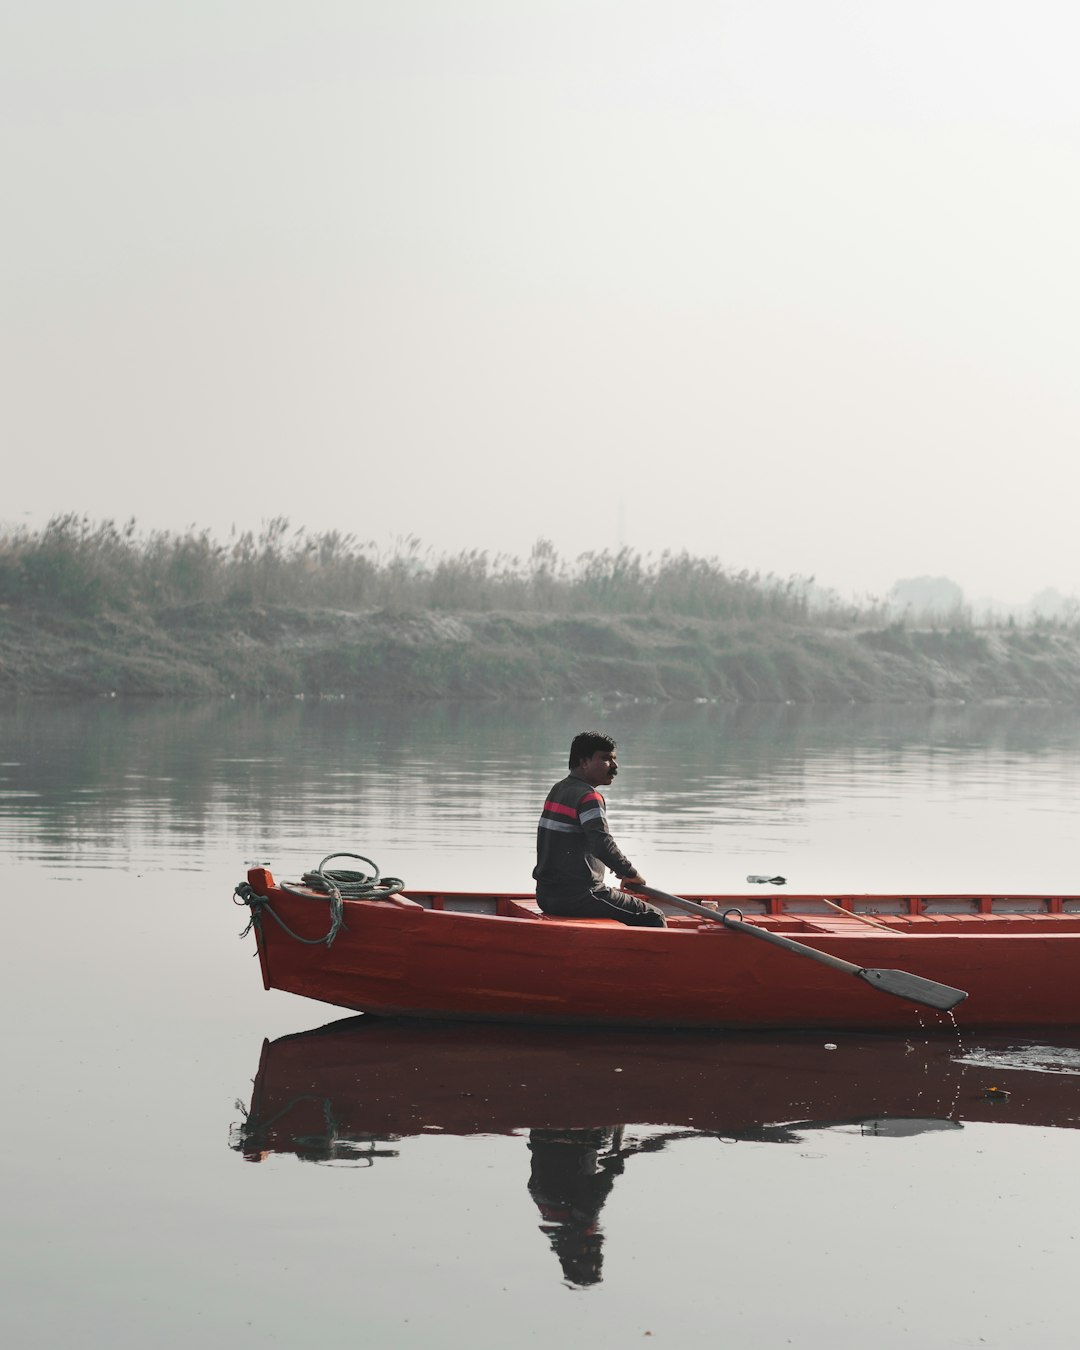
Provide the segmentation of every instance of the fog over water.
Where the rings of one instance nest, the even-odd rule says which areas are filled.
[[[546,0],[524,7],[481,1],[202,0],[148,9],[125,0],[44,0],[0,17],[0,146],[6,191],[0,343],[8,375],[2,427],[11,453],[0,520],[37,527],[58,510],[138,520],[148,528],[248,528],[279,514],[312,529],[343,528],[386,545],[409,533],[437,552],[473,547],[522,554],[542,535],[566,555],[621,544],[718,556],[732,567],[808,575],[846,592],[883,594],[899,576],[950,575],[969,597],[1022,601],[1044,586],[1080,591],[1073,537],[1076,490],[1080,91],[1073,68],[1080,18],[1065,0],[1020,3],[685,0]]]

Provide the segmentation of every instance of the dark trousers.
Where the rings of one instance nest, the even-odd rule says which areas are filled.
[[[598,886],[587,892],[569,897],[536,894],[538,906],[545,913],[567,918],[610,918],[631,926],[666,927],[666,919],[659,909],[643,900],[628,893],[608,887]]]

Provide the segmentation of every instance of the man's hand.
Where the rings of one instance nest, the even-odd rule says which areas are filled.
[[[648,884],[643,876],[636,873],[632,875],[621,879],[621,883],[624,888],[631,889],[644,886]]]

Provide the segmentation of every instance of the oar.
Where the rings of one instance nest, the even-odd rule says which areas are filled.
[[[860,914],[853,910],[847,910],[842,906],[826,898],[821,897],[823,903],[830,908],[846,917],[855,919],[863,923],[883,930],[895,936],[906,936],[905,930],[898,929],[865,915]]]
[[[967,997],[967,992],[900,970],[861,967],[796,941],[743,921],[740,910],[732,909],[720,914],[697,903],[644,885],[626,887],[651,900],[667,904],[724,925],[735,931],[749,935],[863,980],[872,988],[942,1011],[949,1011]]]

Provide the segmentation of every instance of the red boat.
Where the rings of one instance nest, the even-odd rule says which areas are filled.
[[[612,920],[556,918],[541,914],[532,895],[407,890],[392,879],[323,870],[326,860],[299,882],[278,883],[266,868],[252,868],[236,895],[251,908],[264,985],[351,1010],[392,1017],[523,1022],[552,1025],[742,1029],[785,1028],[911,1029],[953,1023],[973,1029],[1080,1025],[1080,896],[902,895],[790,895],[779,892],[688,898],[644,891],[668,913],[668,928],[630,928]]]

